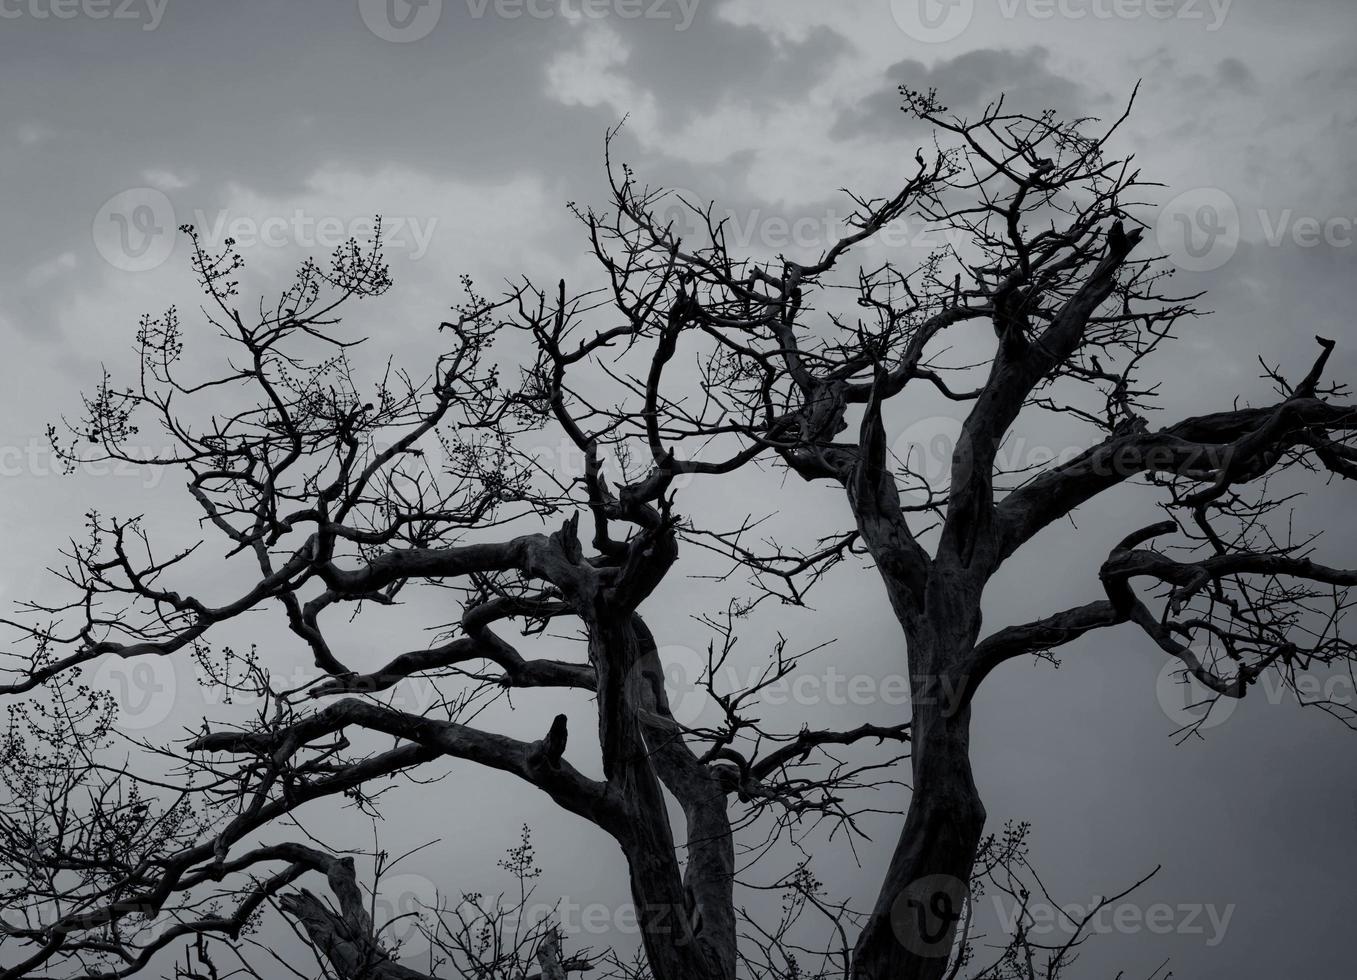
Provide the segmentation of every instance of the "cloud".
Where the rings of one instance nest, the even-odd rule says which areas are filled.
[[[1256,80],[1251,69],[1240,59],[1232,56],[1221,60],[1217,65],[1216,74],[1218,80],[1224,85],[1235,89],[1239,91],[1253,93],[1256,88]]]
[[[574,48],[559,53],[546,68],[547,93],[563,105],[591,107],[607,106],[619,117],[626,115],[633,130],[643,139],[651,140],[658,136],[659,111],[655,96],[618,70],[629,62],[631,51],[619,33],[609,24],[593,22],[579,28],[579,42]]]
[[[77,268],[79,262],[75,253],[71,251],[66,251],[52,259],[45,261],[30,269],[25,278],[26,284],[31,287],[39,287]]]
[[[857,135],[901,124],[899,86],[921,91],[936,88],[941,102],[960,115],[977,112],[1000,95],[1006,95],[1006,103],[1012,110],[1034,114],[1050,108],[1066,119],[1086,114],[1093,97],[1082,85],[1051,68],[1049,50],[1038,45],[1021,50],[981,49],[929,65],[910,59],[895,63],[886,72],[884,86],[848,112],[835,128],[835,136]]]
[[[56,135],[55,130],[41,124],[33,123],[26,123],[19,126],[16,132],[17,139],[23,147],[34,147],[51,139]]]
[[[142,179],[150,186],[165,192],[180,190],[189,186],[194,182],[194,178],[184,178],[166,169],[148,169],[141,172]]]
[[[448,177],[394,164],[371,172],[330,163],[305,178],[301,193],[275,193],[236,183],[214,191],[196,185],[171,193],[177,222],[193,224],[210,249],[221,249],[225,237],[233,237],[246,264],[241,278],[241,310],[248,315],[255,295],[269,296],[281,288],[307,256],[326,267],[331,251],[349,237],[368,239],[375,214],[383,217],[385,249],[395,286],[383,299],[351,307],[345,331],[380,333],[383,352],[437,341],[435,328],[458,298],[457,277],[467,273],[487,292],[496,292],[504,282],[529,272],[554,278],[576,267],[563,257],[578,252],[574,225],[564,207],[565,191],[536,176],[510,175],[497,180]],[[64,347],[51,366],[85,380],[96,375],[99,363],[125,364],[127,348],[140,315],[173,305],[195,312],[201,304],[189,266],[185,239],[180,234],[167,261],[148,272],[126,272],[95,258],[66,289],[33,289],[30,297],[44,297],[51,311],[33,319],[49,339],[81,338]],[[29,272],[30,287],[75,268],[76,255],[64,255]],[[184,312],[185,327],[200,328],[198,315]],[[411,354],[414,364],[433,350],[420,348]],[[368,320],[379,309],[381,321]]]
[[[728,23],[756,28],[777,42],[803,43],[819,30],[831,30],[844,36],[861,36],[872,20],[872,4],[863,0],[845,0],[831,4],[816,0],[731,0],[720,8],[718,16]]]

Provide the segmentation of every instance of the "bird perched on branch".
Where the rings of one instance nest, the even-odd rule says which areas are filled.
[[[1108,243],[1111,250],[1115,252],[1120,252],[1126,250],[1128,239],[1121,219],[1117,219],[1112,226],[1108,234]]]
[[[557,714],[542,744],[543,754],[548,764],[554,768],[558,768],[567,744],[568,735],[567,718],[565,714]]]

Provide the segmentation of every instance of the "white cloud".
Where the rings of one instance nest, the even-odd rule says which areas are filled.
[[[234,234],[233,224],[253,233],[252,241],[235,234],[246,261],[257,268],[276,269],[292,265],[301,253],[321,260],[351,233],[361,241],[368,236],[372,217],[381,216],[387,255],[396,278],[424,278],[426,271],[444,285],[463,270],[478,278],[513,276],[527,259],[549,260],[545,246],[551,227],[564,221],[565,190],[555,195],[540,176],[513,175],[497,181],[447,178],[393,165],[368,173],[333,165],[320,168],[305,181],[303,192],[272,196],[241,185],[231,185],[219,210],[197,209],[180,217],[193,222],[205,236]]]
[[[548,95],[565,105],[589,107],[608,106],[620,117],[626,115],[634,133],[644,140],[657,139],[659,110],[654,94],[617,70],[628,63],[631,52],[617,31],[606,23],[590,22],[576,28],[580,32],[577,48],[560,53],[547,67]]]
[[[183,189],[191,185],[195,179],[182,177],[168,170],[160,169],[147,169],[142,172],[142,179],[150,186],[165,192],[170,192]]]
[[[55,131],[45,125],[34,123],[27,123],[19,126],[16,133],[18,140],[22,146],[31,147],[47,141],[56,135]]]
[[[330,164],[314,172],[301,191],[272,195],[241,185],[231,185],[209,206],[206,196],[181,192],[173,195],[177,221],[194,224],[210,248],[221,248],[221,239],[245,229],[251,234],[236,243],[246,263],[241,279],[240,310],[249,316],[257,295],[273,296],[307,256],[326,268],[336,234],[364,239],[375,214],[383,216],[386,256],[396,285],[383,299],[350,307],[345,332],[379,335],[383,354],[416,345],[402,355],[415,370],[440,341],[434,328],[460,296],[459,275],[470,275],[482,291],[495,294],[505,281],[530,273],[553,282],[562,274],[575,275],[582,262],[572,220],[563,205],[569,194],[535,176],[511,175],[498,180],[471,180],[435,176],[406,167],[389,166],[370,173]],[[78,338],[76,373],[89,375],[100,363],[128,368],[128,348],[139,316],[178,305],[188,338],[206,338],[197,309],[201,304],[181,235],[169,259],[153,270],[131,274],[96,260],[51,313],[61,336]],[[30,272],[30,278],[66,270],[75,258],[64,255]]]
[[[29,270],[25,277],[26,284],[31,287],[41,286],[77,268],[79,259],[73,251],[66,251],[55,257],[41,263]]]
[[[839,0],[831,5],[819,0],[730,0],[717,10],[719,18],[737,26],[751,26],[761,29],[776,42],[802,43],[816,30],[829,29],[849,37],[867,37],[871,32],[872,14],[883,15],[880,2],[874,4],[867,0]]]

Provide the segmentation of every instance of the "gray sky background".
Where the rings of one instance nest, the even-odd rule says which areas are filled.
[[[1139,102],[1116,147],[1135,154],[1146,179],[1163,182],[1158,241],[1180,264],[1183,291],[1205,288],[1213,315],[1183,327],[1181,342],[1158,358],[1164,421],[1269,395],[1257,358],[1303,374],[1319,334],[1339,339],[1330,375],[1351,379],[1357,355],[1350,300],[1357,215],[1356,5],[1347,0],[953,0],[951,6],[907,0],[669,0],[384,2],[152,0],[0,0],[0,304],[2,592],[7,601],[54,593],[42,574],[90,506],[117,513],[147,511],[168,536],[192,533],[175,479],[151,487],[136,473],[57,474],[42,432],[109,368],[126,373],[137,316],[177,303],[190,321],[196,302],[178,222],[242,239],[249,296],[378,212],[387,217],[394,290],[358,308],[349,330],[369,337],[367,357],[420,365],[439,348],[434,330],[468,273],[486,288],[523,274],[584,284],[596,281],[566,202],[605,203],[601,145],[606,128],[630,114],[618,151],[646,179],[720,202],[754,253],[815,254],[848,205],[837,189],[892,191],[923,138],[898,109],[897,84],[935,88],[953,109],[972,112],[1003,91],[1018,108],[1115,118],[1139,79]],[[1060,667],[1014,663],[988,682],[975,711],[977,775],[994,828],[1010,817],[1034,822],[1034,855],[1055,895],[1082,904],[1164,865],[1134,905],[1209,906],[1229,921],[1218,936],[1205,911],[1165,935],[1129,926],[1095,941],[1087,976],[1140,975],[1171,955],[1176,976],[1335,977],[1351,975],[1351,883],[1357,873],[1356,737],[1323,714],[1251,697],[1201,741],[1173,746],[1172,692],[1157,690],[1163,657],[1134,632],[1117,630],[1066,648]],[[626,899],[621,858],[601,835],[545,808],[521,786],[464,768],[390,813],[388,847],[442,837],[411,873],[450,890],[496,888],[495,860],[526,820],[537,831],[544,895],[616,907]],[[995,628],[1097,598],[1100,557],[1152,507],[1129,492],[1100,503],[1036,541],[990,589],[988,623]],[[871,571],[846,569],[823,586],[813,611],[788,620],[799,642],[840,638],[818,667],[878,679],[900,669],[898,631]],[[693,486],[686,509],[734,522],[747,510],[847,522],[844,502],[829,490],[742,475],[743,511],[728,489]],[[662,644],[679,660],[706,639],[685,613],[719,611],[721,591],[676,573],[649,613]],[[169,738],[205,710],[190,662],[153,667],[173,695],[130,723],[141,735]],[[884,820],[858,858],[827,844],[821,876],[841,893],[867,902],[896,831]],[[1327,487],[1296,513],[1297,526],[1332,528],[1323,553],[1348,566],[1357,543],[1350,493]],[[893,717],[890,704],[837,702],[785,705],[786,718],[824,718],[845,726]],[[496,724],[538,738],[543,717],[560,707],[583,729],[593,708],[543,697]],[[373,666],[392,652],[390,619],[352,627],[353,662]],[[1174,212],[1197,217],[1213,205],[1226,233],[1190,253],[1175,235]],[[1055,426],[1035,425],[1011,448],[1015,456],[1084,444]],[[898,419],[897,446],[925,443],[948,424],[930,415]],[[364,845],[363,825],[330,815],[316,818],[337,843]],[[270,620],[280,670],[301,670],[308,658]],[[778,622],[751,623],[748,648],[764,649]]]

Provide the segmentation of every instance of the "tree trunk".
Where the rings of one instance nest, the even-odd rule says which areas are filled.
[[[628,861],[631,889],[648,964],[654,980],[729,980],[719,964],[713,962],[697,939],[687,918],[683,889],[673,864],[654,847],[654,841],[647,840],[635,848],[624,843]]]
[[[936,675],[915,680],[912,744],[913,792],[904,827],[872,913],[856,946],[853,980],[936,980],[945,976],[963,909],[986,815],[973,780],[969,754],[969,707],[954,705],[955,687]]]
[[[672,760],[661,747],[652,748],[646,741],[639,712],[628,689],[629,679],[635,677],[639,660],[654,656],[654,642],[638,617],[605,610],[597,616],[590,629],[591,656],[598,671],[600,698],[600,736],[610,788],[615,792],[626,817],[609,828],[627,858],[632,896],[651,973],[656,980],[731,980],[734,949],[719,950],[702,934],[704,923],[693,913],[695,897],[680,868],[669,819],[668,808],[656,766]],[[716,859],[699,850],[697,871],[706,871]],[[724,807],[724,793],[714,797]],[[728,890],[730,881],[720,883]]]
[[[734,980],[737,967],[737,931],[734,904],[735,853],[727,793],[713,769],[700,761],[684,740],[682,729],[675,723],[664,687],[664,670],[652,635],[638,616],[632,621],[640,643],[640,652],[628,684],[627,701],[642,714],[648,757],[657,775],[683,809],[686,833],[684,879],[685,909],[695,940],[725,980]]]

